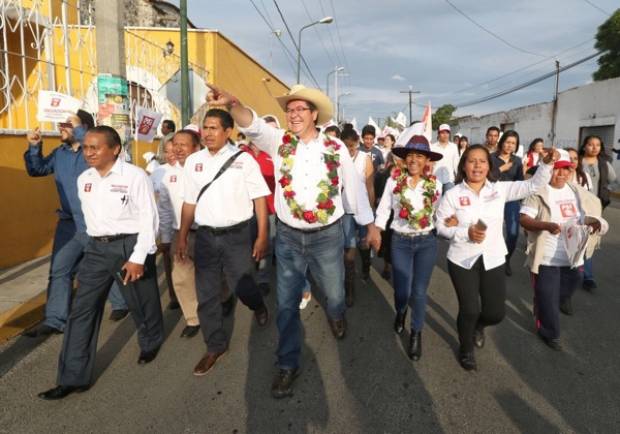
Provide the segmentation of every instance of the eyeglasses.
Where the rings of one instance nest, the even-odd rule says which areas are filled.
[[[287,115],[290,116],[294,114],[300,115],[304,112],[306,111],[310,111],[311,109],[307,107],[299,107],[295,109],[287,109],[286,112]]]

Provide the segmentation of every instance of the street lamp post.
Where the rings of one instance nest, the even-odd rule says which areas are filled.
[[[329,79],[332,74],[337,74],[340,72],[344,71],[345,68],[341,66],[342,67],[335,67],[335,69],[330,71],[327,75],[326,80],[326,93],[328,97],[329,95]],[[335,93],[337,93],[337,88],[336,91]]]
[[[334,21],[333,17],[327,16],[322,19],[306,25],[302,27],[299,31],[298,35],[297,52],[297,83],[300,83],[301,59],[301,41],[302,31],[308,28],[318,24],[329,24]]]
[[[336,93],[336,111],[337,115],[336,116],[336,120],[337,124],[340,124],[341,117],[340,116],[340,99],[346,96],[350,96],[352,92],[345,92],[341,94]]]

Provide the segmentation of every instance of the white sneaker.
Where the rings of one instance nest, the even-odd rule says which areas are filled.
[[[300,303],[299,308],[301,310],[305,309],[309,303],[311,301],[312,297],[310,292],[306,293],[305,292],[303,297],[302,295],[302,299]],[[305,296],[307,293],[307,299]]]

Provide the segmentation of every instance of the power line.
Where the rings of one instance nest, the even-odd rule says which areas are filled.
[[[301,59],[303,63],[307,69],[310,76],[312,80],[316,87],[320,89],[320,85],[314,76],[310,68],[301,52],[284,16],[277,2],[277,0],[273,0],[275,6],[280,16],[281,20],[282,20],[292,42],[297,51],[297,54]]]
[[[340,47],[344,61],[346,67],[348,71],[351,71],[344,49],[342,41],[342,38],[339,27],[339,21],[337,18],[336,10],[334,4],[333,0],[330,0],[330,2],[336,27],[336,33],[339,41]]]
[[[503,91],[481,98],[474,100],[472,100],[459,104],[454,105],[459,108],[475,105],[495,99],[515,92],[538,83],[555,75],[558,71],[554,70],[538,77]],[[599,51],[595,53],[578,60],[559,69],[559,73],[565,71],[585,62],[601,55],[604,51]]]
[[[333,58],[329,52],[321,36],[321,32],[319,31],[317,26],[314,26],[314,30],[330,62],[330,64],[336,66],[336,63],[335,63]],[[311,22],[315,22],[316,20],[312,17],[308,8],[304,0],[300,0],[306,13],[306,14],[311,21]]]
[[[482,30],[500,41],[511,48],[520,52],[531,55],[541,57],[547,57],[541,54],[535,53],[517,46],[511,43],[497,34],[483,26],[468,15],[449,0],[445,0],[452,8],[469,21]]]
[[[612,15],[611,14],[611,13],[598,6],[598,5],[593,2],[589,0],[582,0],[585,2],[602,13],[608,16]]]
[[[275,27],[272,20],[267,8],[264,2],[264,0],[260,0],[262,6],[265,12],[265,15],[268,20],[270,26],[274,28],[276,28]]]
[[[335,42],[334,36],[333,35],[332,26],[327,26],[327,30],[333,51],[334,55],[338,58],[337,59],[339,65],[344,65],[345,63],[342,59]],[[327,16],[329,15],[326,11],[323,4],[322,0],[319,0],[319,4],[321,12],[323,16]]]

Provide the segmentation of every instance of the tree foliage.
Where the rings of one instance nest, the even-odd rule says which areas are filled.
[[[439,107],[432,116],[432,122],[433,130],[437,130],[440,124],[447,123],[452,119],[452,115],[456,109],[456,107],[450,104],[446,104]]]
[[[598,60],[599,68],[593,75],[594,81],[599,81],[617,77],[620,77],[620,8],[614,14],[599,27],[596,36],[596,41],[595,48],[605,52]]]

